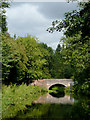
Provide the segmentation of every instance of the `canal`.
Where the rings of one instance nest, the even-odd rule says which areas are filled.
[[[89,101],[87,97],[82,96],[82,97],[80,96],[72,97],[72,94],[66,95],[64,94],[58,97],[51,94],[51,93],[47,93],[44,95],[40,96],[37,100],[33,101],[33,102],[31,106],[27,105],[27,110],[26,110],[22,112],[18,112],[18,114],[13,119],[19,120],[17,119],[32,120],[89,120]]]

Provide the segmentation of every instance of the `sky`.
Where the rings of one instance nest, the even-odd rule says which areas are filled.
[[[39,41],[40,42],[46,43],[47,45],[51,47],[55,50],[57,46],[58,45],[60,40],[63,35],[63,32],[58,32],[50,33],[47,31],[46,31],[48,27],[50,27],[52,22],[55,20],[60,20],[64,19],[64,14],[65,12],[69,12],[76,9],[78,10],[80,8],[76,7],[78,6],[77,2],[69,2],[71,3],[63,2],[26,2],[22,0],[22,2],[12,2],[10,8],[7,9],[7,14],[6,12],[7,17],[8,27],[8,31],[11,35],[13,37],[15,33],[17,36],[24,37],[28,34],[32,35],[30,36],[35,36]]]

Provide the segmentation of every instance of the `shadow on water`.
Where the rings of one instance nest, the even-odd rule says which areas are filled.
[[[60,93],[61,92],[54,93],[56,92],[53,92],[49,93],[50,95],[57,98],[64,97],[65,95],[65,93],[64,92]]]

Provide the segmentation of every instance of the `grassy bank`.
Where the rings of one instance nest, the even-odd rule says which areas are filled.
[[[14,85],[14,86],[11,85],[7,87],[8,86],[3,85],[2,94],[2,118],[11,118],[15,116],[16,116],[19,111],[23,111],[27,109],[27,106],[33,104],[31,103],[39,97],[39,96],[45,92],[47,91],[43,88],[36,86],[32,86],[30,85],[28,86],[24,84],[23,84],[19,86]]]

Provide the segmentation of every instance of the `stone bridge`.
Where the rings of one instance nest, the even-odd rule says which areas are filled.
[[[31,82],[31,85],[44,87],[48,88],[48,89],[52,86],[56,84],[58,84],[63,85],[67,87],[72,85],[73,84],[73,80],[71,79],[44,79],[42,80],[34,80],[32,84]]]

